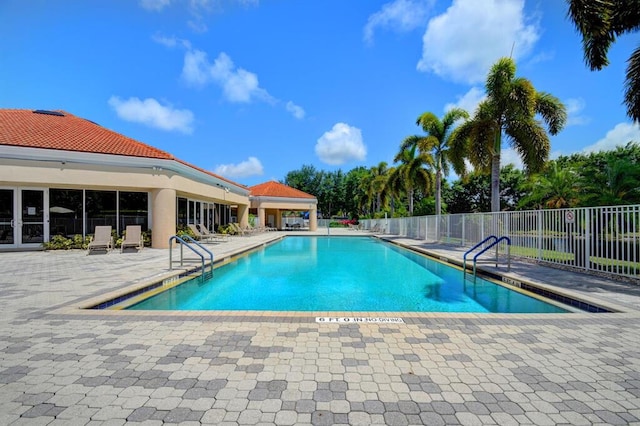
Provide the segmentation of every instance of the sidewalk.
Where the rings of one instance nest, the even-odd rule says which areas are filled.
[[[83,251],[0,253],[0,425],[226,424],[231,425],[266,424],[290,425],[307,424],[397,425],[416,424],[640,424],[640,294],[636,286],[523,263],[513,264],[513,278],[534,280],[622,307],[625,312],[602,314],[505,315],[501,314],[434,314],[423,317],[407,317],[405,323],[318,324],[310,315],[262,316],[253,314],[184,316],[159,313],[145,317],[59,314],[68,306],[111,291],[140,283],[169,272],[168,250],[145,249],[141,252],[87,256]],[[255,245],[260,245],[284,233],[266,233],[212,246],[217,260]],[[396,239],[454,260],[460,255],[452,248]],[[357,235],[361,231],[331,230],[331,234]]]

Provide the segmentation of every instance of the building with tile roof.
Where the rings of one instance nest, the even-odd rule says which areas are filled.
[[[297,212],[308,212],[309,221],[308,226],[309,230],[315,231],[317,228],[317,198],[314,196],[299,190],[275,181],[269,181],[249,188],[250,192],[250,207],[257,215],[259,223],[280,229],[286,229],[288,224],[283,218],[283,213],[292,211]]]
[[[248,224],[249,188],[180,160],[168,153],[105,128],[93,122],[63,111],[0,109],[0,249],[20,249],[39,248],[56,235],[88,235],[94,232],[95,226],[110,225],[120,236],[128,224],[138,224],[146,231],[152,231],[152,247],[167,248],[169,237],[176,233],[176,227],[198,222],[211,229],[232,221]]]

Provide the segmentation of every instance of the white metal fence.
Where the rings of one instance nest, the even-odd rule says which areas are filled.
[[[555,264],[611,274],[634,277],[640,277],[640,205],[623,206],[485,213],[361,220],[361,225],[365,229],[432,242],[446,243],[471,247],[491,235],[509,237],[511,243],[510,252],[512,256],[524,257]],[[506,245],[500,244],[500,250],[506,250]]]

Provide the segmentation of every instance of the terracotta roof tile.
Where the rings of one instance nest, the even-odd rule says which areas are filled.
[[[31,110],[7,109],[0,109],[0,145],[5,145],[80,152],[173,160],[209,175],[223,180],[237,186],[247,188],[245,186],[175,158],[172,154],[158,149],[103,127],[91,121],[73,115],[64,111],[55,111],[47,113],[37,113]]]
[[[271,181],[249,187],[251,196],[267,196],[272,197],[295,198],[315,199],[316,197],[307,193],[275,181]]]
[[[49,149],[108,154],[141,157],[167,159],[176,159],[170,154],[100,126],[90,121],[62,111],[56,111],[64,116],[36,113],[30,110],[22,110],[0,109],[0,144],[18,146]]]

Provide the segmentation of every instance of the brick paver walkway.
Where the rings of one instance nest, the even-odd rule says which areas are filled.
[[[229,424],[325,425],[492,424],[640,424],[640,298],[633,284],[610,283],[583,275],[563,272],[557,286],[625,307],[625,312],[609,314],[522,315],[482,315],[438,314],[422,317],[407,316],[404,324],[319,324],[310,316],[264,317],[253,314],[228,317],[213,315],[166,315],[159,313],[151,316],[76,314],[68,306],[115,289],[126,287],[168,272],[168,251],[146,249],[140,253],[92,255],[76,252],[0,253],[0,425]],[[215,255],[223,257],[253,242],[261,243],[274,235],[265,234],[214,246]],[[525,275],[539,266],[518,264],[514,273]]]

